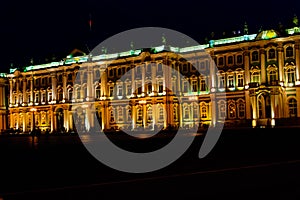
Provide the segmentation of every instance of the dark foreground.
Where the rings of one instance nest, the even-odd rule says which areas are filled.
[[[210,199],[300,199],[300,128],[276,128],[274,129],[249,129],[223,130],[221,137],[213,150],[203,159],[198,159],[198,153],[204,136],[197,136],[191,146],[182,157],[167,167],[154,172],[142,174],[133,174],[116,171],[102,164],[87,152],[78,136],[41,136],[34,138],[27,136],[0,136],[0,195],[4,200],[15,199],[101,199],[121,197],[123,199],[159,199],[163,198]],[[116,139],[130,149],[133,145],[136,149],[156,146],[161,147],[169,138],[165,136],[141,142]]]

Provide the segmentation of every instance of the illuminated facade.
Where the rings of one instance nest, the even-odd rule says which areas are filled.
[[[114,54],[106,54],[89,57],[88,55],[68,56],[64,61],[26,67],[24,71],[11,69],[11,73],[7,75],[9,83],[9,126],[22,132],[29,132],[36,127],[53,132],[69,131],[78,128],[88,131],[92,129],[96,122],[92,116],[96,115],[102,130],[119,129],[149,129],[175,127],[195,127],[195,122],[215,126],[221,118],[225,118],[225,126],[276,126],[286,122],[297,122],[300,116],[300,42],[299,27],[287,29],[284,36],[273,30],[266,30],[256,34],[247,34],[224,39],[210,40],[208,44],[190,47],[181,48],[162,46],[150,49],[133,50]],[[189,58],[190,62],[186,62],[180,55]],[[190,96],[196,97],[196,104],[194,99],[189,99]],[[174,71],[162,66],[170,66]],[[217,70],[213,69],[216,63]]]

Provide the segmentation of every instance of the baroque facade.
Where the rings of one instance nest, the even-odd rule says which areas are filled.
[[[43,131],[48,129],[52,132],[71,131],[79,128],[88,131],[94,128],[97,118],[102,130],[121,129],[128,129],[132,130],[177,127],[191,128],[197,125],[207,125],[216,126],[218,122],[225,121],[225,126],[275,126],[299,120],[300,114],[300,35],[299,26],[286,30],[286,35],[280,35],[276,30],[264,30],[257,34],[247,34],[223,39],[211,40],[206,44],[191,47],[177,48],[164,45],[149,49],[140,49],[114,54],[69,56],[62,61],[39,65],[27,66],[24,70],[12,69],[7,76],[9,83],[9,127],[27,133],[38,127]]]

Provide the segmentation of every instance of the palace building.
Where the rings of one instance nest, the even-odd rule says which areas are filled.
[[[299,123],[300,108],[300,29],[296,23],[294,27],[280,32],[275,30],[262,30],[258,33],[251,34],[245,29],[243,33],[232,37],[216,39],[211,39],[208,43],[195,46],[179,48],[164,45],[147,49],[138,49],[112,54],[106,54],[89,56],[80,51],[71,54],[61,61],[25,67],[23,70],[13,69],[6,76],[8,83],[9,108],[8,122],[4,121],[4,102],[1,101],[0,120],[11,128],[27,133],[36,128],[53,132],[72,131],[79,128],[88,131],[94,129],[96,121],[92,115],[96,115],[102,130],[128,129],[132,130],[177,127],[191,128],[197,125],[207,125],[216,126],[220,120],[225,119],[225,126],[247,126],[251,127],[270,126],[278,126],[288,123]],[[5,83],[0,78],[0,95],[3,95],[2,85]]]

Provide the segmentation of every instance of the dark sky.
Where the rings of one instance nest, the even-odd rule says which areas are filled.
[[[16,68],[17,67],[30,64],[30,59],[33,58],[35,64],[42,63],[46,63],[45,58],[58,57],[66,55],[75,48],[77,48],[87,51],[85,44],[88,44],[90,48],[108,38],[116,34],[129,29],[148,26],[161,27],[172,29],[183,33],[191,37],[200,43],[206,37],[212,32],[220,33],[224,31],[242,30],[244,22],[247,21],[250,33],[256,33],[261,26],[265,29],[277,27],[278,23],[281,22],[285,25],[291,22],[293,15],[296,14],[300,17],[300,5],[299,0],[271,1],[240,1],[236,0],[216,1],[166,0],[141,1],[133,0],[129,1],[99,0],[52,0],[50,1],[13,0],[1,2],[0,10],[1,36],[1,52],[0,71],[6,72],[12,62]],[[88,22],[90,13],[93,21],[92,32],[90,32]]]

